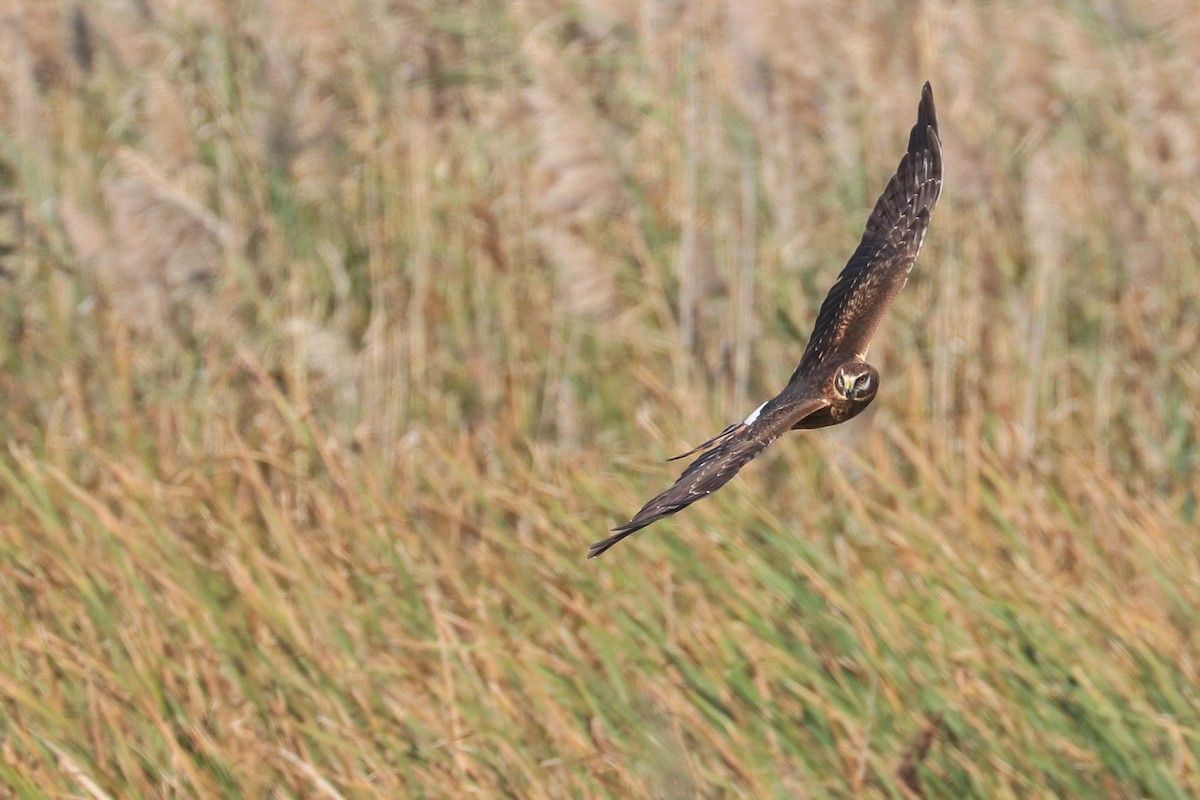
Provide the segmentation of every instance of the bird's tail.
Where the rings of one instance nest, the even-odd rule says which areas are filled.
[[[666,459],[669,462],[685,458],[703,450],[706,450],[719,444],[745,427],[747,425],[744,422],[740,423],[735,423],[730,425],[720,433],[710,439],[686,452]]]

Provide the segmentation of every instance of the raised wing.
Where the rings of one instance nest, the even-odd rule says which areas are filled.
[[[779,436],[805,417],[828,406],[828,399],[812,398],[801,402],[776,405],[775,399],[763,406],[762,412],[753,422],[725,432],[711,441],[720,441],[719,445],[701,455],[688,466],[672,486],[648,502],[626,525],[613,529],[614,535],[591,545],[588,552],[589,559],[600,555],[626,537],[662,518],[673,514],[716,491],[730,481],[745,464],[752,460]]]
[[[917,121],[911,131],[907,151],[870,215],[862,240],[823,303],[804,354],[790,380],[795,380],[835,353],[840,360],[865,357],[872,339],[886,311],[903,286],[919,252],[942,186],[942,162],[937,120],[930,83],[923,86]]]

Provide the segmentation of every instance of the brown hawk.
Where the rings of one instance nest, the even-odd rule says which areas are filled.
[[[861,242],[824,300],[805,351],[786,388],[747,417],[677,459],[705,450],[680,476],[675,484],[648,502],[628,523],[613,530],[613,535],[590,546],[587,558],[598,556],[629,535],[662,518],[675,513],[724,486],[739,470],[788,430],[816,428],[842,423],[861,413],[873,400],[879,388],[879,373],[864,360],[873,337],[887,309],[903,286],[920,250],[942,186],[942,164],[938,127],[931,87],[924,84],[916,123],[911,130],[908,148],[869,217]]]

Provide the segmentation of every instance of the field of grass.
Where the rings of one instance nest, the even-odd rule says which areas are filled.
[[[1200,22],[1190,0],[1041,3],[602,0],[344,0],[0,2],[0,795],[10,797],[631,798],[1186,798],[1200,796]],[[721,492],[588,562],[585,549],[679,474],[660,459],[694,446],[780,389],[800,356],[817,309],[903,149],[923,80],[934,84],[947,180],[923,253],[871,351],[883,385],[870,411],[843,427],[786,436]]]

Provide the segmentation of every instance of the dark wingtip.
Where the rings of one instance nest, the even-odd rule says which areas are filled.
[[[918,112],[918,117],[916,123],[911,130],[908,151],[915,152],[936,147],[934,141],[939,141],[938,123],[931,85],[927,80],[923,87]]]
[[[626,525],[618,528],[612,529],[614,535],[596,542],[589,546],[587,557],[589,560],[597,557],[601,555],[620,541],[642,527]]]

